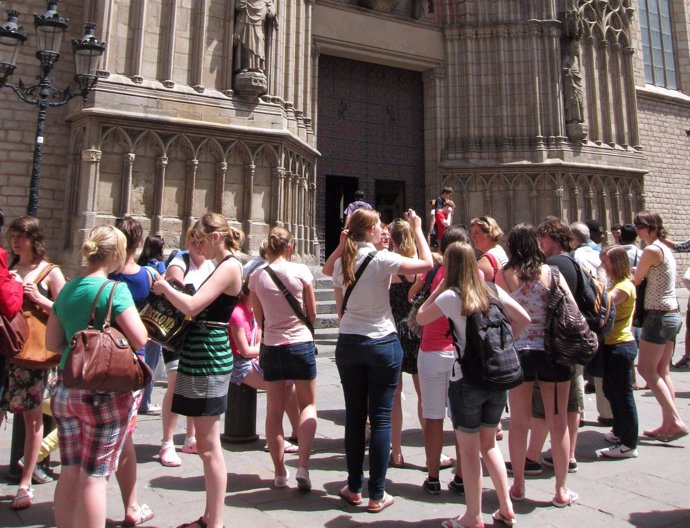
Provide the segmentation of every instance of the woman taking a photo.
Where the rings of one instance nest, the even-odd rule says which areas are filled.
[[[238,301],[242,283],[242,267],[233,252],[239,250],[244,240],[244,233],[230,227],[224,217],[215,213],[207,213],[198,222],[194,231],[194,239],[206,259],[216,259],[217,267],[193,296],[177,291],[164,279],[154,283],[154,293],[166,296],[174,306],[186,315],[196,317],[182,347],[172,405],[172,412],[193,417],[196,432],[198,453],[203,462],[206,497],[205,509],[202,518],[179,526],[194,528],[219,528],[223,526],[224,497],[227,484],[227,472],[220,442],[219,416],[225,413],[227,406],[227,393],[233,362],[227,331],[227,322]]]
[[[37,459],[43,436],[43,399],[47,397],[55,380],[55,370],[51,368],[43,369],[30,369],[7,363],[1,375],[5,378],[5,390],[0,407],[0,412],[8,411],[22,416],[26,431],[24,442],[22,474],[20,478],[18,491],[11,504],[13,511],[31,507],[33,500],[32,478],[36,483],[47,483],[54,479],[42,466],[36,466]],[[25,216],[13,221],[8,228],[8,238],[13,256],[10,268],[22,282],[24,294],[22,311],[30,312],[33,318],[46,323],[55,299],[65,284],[65,280],[60,268],[45,261],[44,235],[36,218]],[[40,335],[37,340],[37,344],[44,342],[46,335]],[[41,334],[45,331],[39,324]]]
[[[464,515],[442,523],[445,528],[483,527],[481,503],[482,493],[482,479],[481,458],[485,462],[498,496],[499,508],[493,515],[494,519],[509,525],[515,524],[515,516],[509,495],[507,473],[502,454],[496,446],[496,431],[507,400],[507,391],[485,389],[466,381],[456,363],[448,394],[455,432],[460,451],[467,509]],[[468,243],[454,242],[445,250],[444,257],[446,272],[444,280],[417,312],[418,324],[426,325],[442,317],[451,318],[461,353],[479,353],[465,349],[467,317],[477,311],[488,313],[490,295],[500,301],[511,323],[514,336],[518,335],[528,326],[530,319],[524,309],[504,291],[497,287],[497,294],[489,289],[479,273],[473,249]]]
[[[604,338],[603,356],[604,361],[603,387],[606,398],[610,401],[613,418],[613,430],[605,435],[605,439],[613,444],[610,448],[598,450],[597,455],[609,458],[637,458],[638,419],[632,384],[632,369],[637,352],[637,345],[631,330],[636,298],[636,290],[631,280],[630,265],[626,249],[618,244],[604,249],[601,253],[601,260],[612,285],[609,290],[609,294],[616,307],[616,316],[612,330]]]
[[[254,272],[249,279],[249,287],[254,314],[259,328],[263,328],[263,349],[260,360],[267,389],[266,438],[275,470],[274,484],[277,489],[286,487],[289,475],[284,463],[284,435],[282,421],[289,399],[289,392],[286,388],[286,381],[293,381],[300,413],[297,435],[299,442],[299,465],[296,476],[298,486],[301,491],[310,491],[309,461],[317,424],[316,403],[316,371],[315,348],[311,330],[299,317],[281,290],[286,289],[301,309],[301,313],[312,325],[316,317],[316,304],[313,283],[313,276],[306,265],[290,262],[293,250],[291,233],[284,228],[276,227],[271,230],[266,247],[268,265]]]
[[[377,513],[393,504],[394,500],[384,488],[390,450],[392,405],[394,392],[398,383],[403,355],[391,310],[388,293],[391,277],[395,275],[412,275],[432,269],[432,257],[421,226],[421,220],[411,209],[404,215],[414,232],[419,258],[408,258],[389,251],[375,252],[375,244],[380,242],[381,224],[378,212],[371,210],[358,209],[350,216],[347,235],[341,238],[341,242],[329,261],[335,260],[333,279],[337,307],[341,316],[338,342],[336,346],[336,362],[344,391],[346,413],[345,448],[348,472],[348,482],[339,495],[350,504],[359,505],[362,501],[365,430],[368,415],[371,425],[369,466],[370,470],[368,512]],[[366,259],[368,263],[357,282],[354,275]]]
[[[389,298],[392,312],[403,352],[403,360],[400,378],[396,389],[393,403],[390,465],[399,468],[404,467],[404,460],[402,452],[402,434],[403,416],[402,403],[403,373],[411,374],[417,397],[417,409],[420,425],[423,425],[422,406],[417,367],[417,360],[420,342],[420,338],[412,334],[408,328],[405,320],[410,312],[411,304],[408,299],[409,292],[416,279],[416,274],[407,276],[399,275],[393,276],[389,292]],[[393,251],[405,257],[414,258],[417,254],[413,232],[408,222],[398,218],[392,222],[389,227]]]
[[[501,274],[510,294],[527,312],[531,321],[525,332],[515,339],[515,347],[518,352],[524,375],[524,383],[509,391],[510,421],[509,449],[514,479],[510,492],[511,499],[516,502],[525,500],[525,479],[524,475],[534,380],[551,383],[540,383],[547,424],[550,433],[556,485],[552,505],[561,508],[574,503],[578,498],[577,494],[567,488],[566,482],[568,469],[570,443],[568,434],[567,411],[571,372],[570,368],[556,364],[545,350],[545,325],[547,309],[551,295],[551,278],[552,270],[546,263],[546,257],[540,248],[535,229],[531,225],[522,223],[515,226],[508,237],[509,261]],[[559,283],[561,288],[571,295],[566,282],[561,276]]]
[[[102,528],[106,522],[106,490],[108,479],[117,467],[120,454],[129,429],[129,424],[136,411],[134,394],[130,392],[99,392],[65,387],[59,380],[52,396],[51,409],[57,424],[62,468],[54,496],[55,519],[58,528]],[[121,268],[126,258],[126,240],[122,232],[111,226],[100,226],[92,230],[82,249],[82,254],[87,263],[84,275],[69,281],[56,300],[48,323],[46,342],[48,349],[63,355],[60,368],[64,367],[67,360],[70,342],[74,334],[88,326],[93,303],[99,290],[107,280],[107,275]],[[104,322],[110,293],[116,286],[112,308],[112,321],[123,332],[133,350],[143,347],[148,337],[128,288],[115,282],[102,291],[96,307],[94,326],[100,329]],[[126,519],[122,526],[135,526]]]
[[[644,299],[644,320],[641,333],[639,348],[638,370],[647,383],[661,407],[662,417],[661,425],[655,429],[643,431],[646,436],[665,442],[671,442],[688,434],[688,429],[682,420],[675,405],[675,391],[670,374],[669,367],[673,352],[675,335],[680,331],[681,321],[678,302],[675,295],[676,263],[671,251],[662,241],[668,236],[659,215],[648,211],[635,214],[634,224],[638,237],[647,244],[634,272],[634,283],[637,287],[647,278],[647,283]]]

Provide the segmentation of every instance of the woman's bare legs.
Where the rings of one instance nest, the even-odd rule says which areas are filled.
[[[294,380],[294,385],[300,411],[298,434],[299,442],[299,467],[308,468],[316,430],[317,426],[316,395],[316,379],[312,380]]]
[[[568,432],[568,415],[567,410],[570,381],[563,382],[544,382],[540,384],[543,398],[547,425],[550,435],[556,485],[554,500],[559,503],[565,503],[570,501],[571,495],[567,487],[567,479],[570,450],[570,438]],[[557,396],[558,412],[554,412]]]
[[[533,382],[525,382],[509,391],[510,418],[509,441],[509,450],[513,473],[513,483],[511,489],[513,496],[520,497],[525,496],[525,480],[524,473],[527,444],[531,415],[531,406],[533,387]]]
[[[266,382],[267,403],[266,420],[266,437],[269,450],[274,466],[275,477],[287,475],[287,473],[284,463],[284,434],[282,422],[287,398],[284,381],[276,381]]]
[[[672,435],[688,429],[680,417],[675,405],[675,393],[673,384],[670,377],[669,364],[673,351],[673,342],[670,341],[663,345],[651,343],[645,340],[640,340],[638,363],[638,370],[659,403],[662,411],[662,423],[658,428],[652,431],[655,434]]]
[[[32,481],[32,477],[37,461],[43,435],[43,416],[42,405],[38,405],[36,408],[22,412],[26,432],[24,442],[24,464],[20,481],[18,487],[31,488]]]
[[[202,416],[193,418],[196,433],[198,454],[202,460],[204,471],[204,479],[206,491],[206,501],[203,519],[209,528],[221,528],[223,524],[223,514],[225,494],[227,485],[227,471],[220,441],[220,416]]]

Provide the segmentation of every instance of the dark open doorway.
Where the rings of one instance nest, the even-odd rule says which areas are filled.
[[[405,188],[406,186],[404,181],[375,180],[375,209],[380,213],[382,222],[387,224],[398,218],[402,218],[406,203],[405,196]]]
[[[354,200],[354,194],[358,187],[360,178],[354,177],[326,175],[326,204],[325,217],[326,259],[337,246],[339,242],[339,238],[343,225],[343,213],[348,204]]]

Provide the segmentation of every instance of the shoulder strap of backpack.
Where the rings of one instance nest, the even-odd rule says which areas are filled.
[[[430,293],[432,283],[437,273],[440,268],[440,264],[435,264],[433,268],[428,272],[422,289],[420,293],[422,293],[425,297]]]
[[[371,260],[376,256],[376,251],[371,251],[365,258],[358,268],[355,274],[355,278],[354,282],[347,287],[345,295],[343,299],[343,304],[341,308],[341,317],[344,315],[349,299],[353,290],[361,276]]]
[[[297,300],[287,288],[271,267],[267,265],[263,268],[269,275],[282,294],[288,302],[296,316],[302,321],[314,337],[314,329],[310,320],[309,320],[300,306]]]

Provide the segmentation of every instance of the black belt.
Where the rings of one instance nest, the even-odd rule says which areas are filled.
[[[228,323],[226,323],[215,321],[196,320],[191,322],[191,324],[208,328],[220,328],[225,329],[229,327]]]
[[[680,311],[679,308],[675,308],[677,309],[667,310],[653,310],[655,309],[648,310],[644,310],[645,314],[658,315],[662,315],[670,313],[677,313]]]

